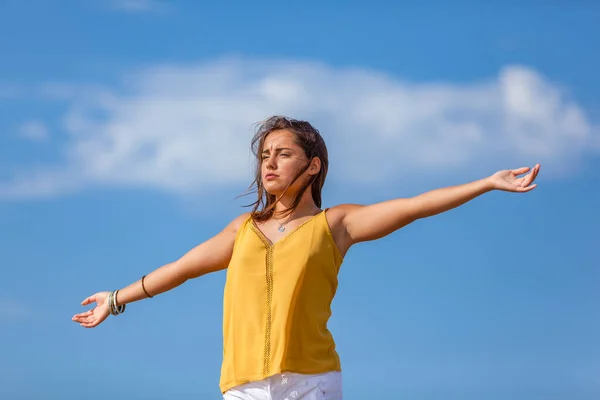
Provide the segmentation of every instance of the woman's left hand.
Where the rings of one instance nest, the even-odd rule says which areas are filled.
[[[537,176],[540,168],[540,164],[536,164],[532,169],[527,167],[511,170],[505,170],[499,171],[492,175],[489,179],[493,189],[512,192],[527,192],[532,190],[538,185],[533,183]],[[529,173],[521,177],[517,177],[528,172]]]

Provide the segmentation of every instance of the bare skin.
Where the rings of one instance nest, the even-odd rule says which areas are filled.
[[[325,214],[340,253],[344,256],[353,244],[379,239],[417,220],[436,215],[460,206],[481,195],[493,190],[522,193],[531,191],[537,186],[534,182],[541,166],[537,163],[533,168],[525,167],[512,170],[502,170],[488,177],[465,184],[437,189],[409,198],[399,198],[369,205],[343,204],[329,208]],[[289,217],[281,219],[278,214],[290,205],[303,184],[321,169],[321,161],[317,158],[310,160],[310,168],[283,194],[284,190],[297,172],[309,161],[302,149],[294,142],[292,134],[284,129],[269,134],[264,143],[261,166],[261,172],[265,190],[281,199],[272,218],[257,225],[266,237],[273,243],[279,240],[308,219],[322,211],[314,202],[309,189],[304,193],[298,206]],[[153,296],[169,291],[190,279],[227,268],[232,255],[237,230],[250,214],[245,213],[232,220],[221,232],[192,249],[180,258],[149,273],[144,280],[145,290]],[[85,299],[81,305],[97,304],[93,309],[74,315],[72,320],[87,328],[96,327],[110,315],[107,303],[108,292],[99,292]],[[127,304],[147,298],[139,280],[118,291],[117,304]],[[285,232],[278,231],[280,224],[285,224]]]

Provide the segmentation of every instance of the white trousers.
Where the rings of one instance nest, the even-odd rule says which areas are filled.
[[[311,375],[292,373],[284,373],[275,375],[260,381],[252,382],[240,385],[231,389],[224,393],[223,400],[342,400],[342,379],[341,372],[334,371],[322,374],[317,374]]]

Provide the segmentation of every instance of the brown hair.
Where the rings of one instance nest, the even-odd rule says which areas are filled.
[[[309,161],[300,169],[295,177],[286,188],[284,192],[307,170],[313,158],[318,157],[321,162],[321,167],[319,172],[311,177],[307,183],[302,187],[289,208],[284,211],[284,215],[289,215],[298,205],[304,192],[311,186],[312,197],[317,207],[321,207],[322,203],[321,192],[325,182],[328,169],[328,153],[325,143],[318,130],[312,126],[309,122],[297,120],[281,116],[273,116],[259,124],[251,143],[252,151],[257,161],[254,180],[250,186],[250,190],[257,193],[257,201],[247,206],[252,206],[252,217],[259,222],[267,220],[273,215],[275,207],[279,199],[265,191],[263,184],[261,170],[262,159],[261,154],[266,137],[272,132],[278,130],[286,130],[292,133],[296,144],[302,148]]]

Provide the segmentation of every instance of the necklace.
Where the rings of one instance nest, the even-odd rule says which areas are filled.
[[[277,223],[279,224],[278,231],[280,232],[284,232],[286,228],[285,226],[289,221],[289,220],[287,221],[283,224],[281,224],[278,220]]]
[[[286,225],[291,221],[292,217],[291,213],[287,219],[287,221],[283,223],[283,224],[279,222],[280,221],[274,218],[278,225],[279,225],[278,230],[279,232],[283,232],[287,229],[286,228],[285,224]]]
[[[291,218],[291,215],[290,215],[287,220],[287,221],[282,224],[276,218],[275,220],[279,226],[278,229],[279,232],[284,232],[286,228],[285,225],[286,225],[290,222]]]

